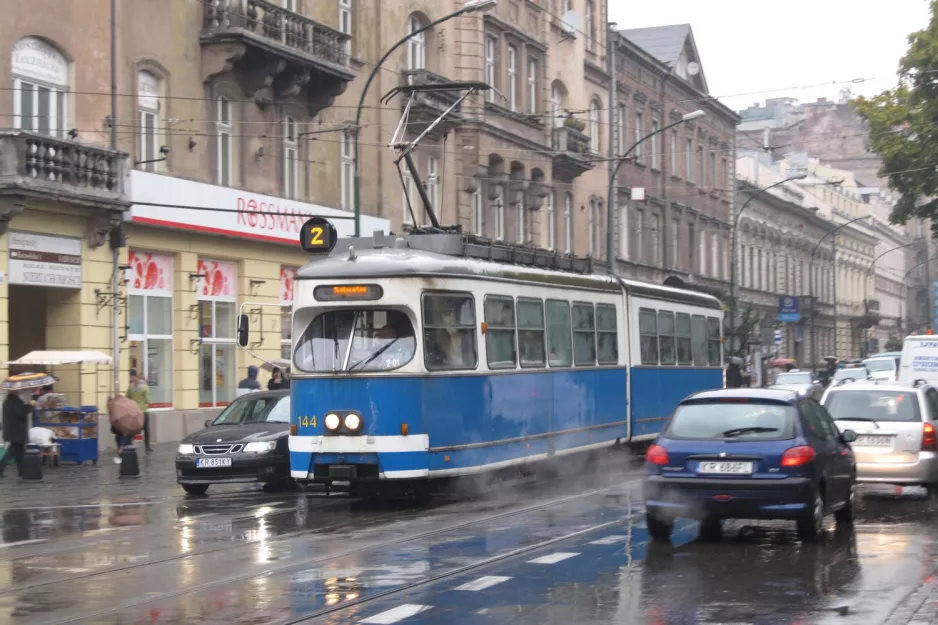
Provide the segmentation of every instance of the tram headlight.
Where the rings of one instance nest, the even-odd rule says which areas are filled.
[[[334,413],[328,413],[324,418],[323,422],[327,430],[331,431],[335,431],[340,427],[341,421],[340,417]]]
[[[356,431],[362,426],[362,421],[358,414],[351,413],[345,416],[344,421],[345,428],[351,431]]]

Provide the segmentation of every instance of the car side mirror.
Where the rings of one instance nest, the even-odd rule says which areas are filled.
[[[204,426],[207,428],[212,427],[214,421],[213,419],[209,419],[205,421]]]
[[[247,347],[249,343],[249,318],[247,314],[243,314],[238,316],[238,321],[237,340],[240,347]]]
[[[854,430],[847,429],[842,432],[841,436],[844,442],[849,443],[855,442],[857,439],[857,434]]]

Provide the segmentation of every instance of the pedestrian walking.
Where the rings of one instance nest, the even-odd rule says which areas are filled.
[[[143,432],[146,452],[151,453],[152,451],[149,426],[149,415],[148,408],[150,400],[149,383],[141,376],[139,376],[136,369],[130,369],[130,383],[127,393],[127,397],[133,400],[137,405],[144,416]]]
[[[10,461],[11,457],[16,461],[18,474],[22,477],[22,466],[25,454],[26,446],[29,440],[29,420],[32,409],[30,405],[32,393],[31,389],[20,391],[10,391],[3,403],[2,410],[2,430],[3,438],[9,445],[7,452],[0,461],[0,476],[3,476],[6,467]]]
[[[243,395],[261,390],[261,386],[258,380],[258,368],[252,364],[247,370],[247,377],[245,378],[239,383],[236,395],[239,397]]]
[[[727,366],[726,373],[726,388],[738,388],[742,386],[742,373],[740,367],[741,360],[736,357],[731,357]]]
[[[277,390],[289,388],[289,383],[285,380],[279,367],[273,367],[271,378],[267,384],[267,390]]]

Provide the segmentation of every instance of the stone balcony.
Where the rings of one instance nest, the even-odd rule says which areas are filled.
[[[60,202],[96,209],[104,221],[120,220],[120,214],[131,205],[124,194],[124,163],[127,155],[117,151],[31,133],[16,131],[0,133],[0,233],[5,232],[13,216],[22,211],[27,201],[34,200]]]
[[[863,301],[861,305],[857,306],[855,313],[850,320],[852,325],[858,329],[866,329],[877,325],[882,319],[880,312],[880,304],[879,300],[873,299],[868,299]]]
[[[452,91],[440,90],[417,92],[410,110],[410,124],[408,128],[408,133],[416,135],[423,131],[458,100],[463,92],[458,89]],[[430,86],[444,85],[453,82],[445,77],[425,69],[405,70],[401,72],[401,86],[413,85]],[[448,114],[437,126],[435,131],[441,132],[448,130],[464,121],[461,105]],[[401,98],[402,111],[408,100],[408,96]]]
[[[308,107],[312,116],[331,105],[335,97],[343,92],[355,75],[350,69],[349,36],[267,0],[204,0],[203,26],[200,41],[203,47],[202,76],[206,82],[222,74],[231,73],[247,95],[260,106],[296,99]]]
[[[570,182],[593,167],[591,159],[590,138],[575,128],[565,125],[553,129],[552,134],[553,166],[553,178],[566,182]]]

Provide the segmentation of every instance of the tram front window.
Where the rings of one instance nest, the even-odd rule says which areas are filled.
[[[310,372],[367,371],[386,371],[396,369],[411,361],[415,353],[416,344],[413,326],[405,313],[393,310],[362,309],[329,311],[316,316],[303,332],[297,344],[294,361],[298,370]]]

